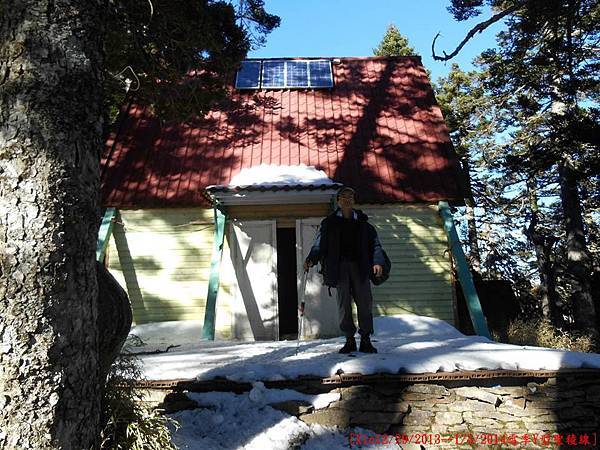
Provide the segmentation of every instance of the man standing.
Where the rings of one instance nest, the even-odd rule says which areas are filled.
[[[310,252],[304,263],[305,270],[321,261],[324,285],[337,288],[337,299],[340,328],[346,339],[346,343],[338,352],[347,353],[358,350],[354,336],[357,331],[352,314],[351,296],[357,305],[359,332],[361,339],[359,351],[367,353],[377,353],[370,340],[370,336],[373,332],[372,297],[370,282],[371,271],[378,278],[383,272],[384,258],[381,246],[375,228],[367,222],[368,218],[362,211],[353,209],[355,198],[355,191],[347,186],[337,192],[338,209],[322,221],[318,232]]]

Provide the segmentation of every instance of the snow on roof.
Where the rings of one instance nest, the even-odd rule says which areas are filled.
[[[261,164],[261,165],[243,169],[230,180],[229,187],[240,186],[265,186],[308,185],[312,186],[321,185],[332,185],[336,184],[326,175],[324,171],[319,170],[312,166],[306,166],[305,164],[295,165],[287,165]]]
[[[151,380],[165,380],[186,378],[204,380],[221,377],[236,381],[249,381],[293,379],[303,375],[323,377],[333,376],[340,371],[344,373],[378,374],[450,372],[458,370],[557,370],[563,368],[600,368],[600,354],[594,354],[498,343],[480,336],[465,336],[447,323],[437,319],[413,315],[375,317],[375,334],[372,340],[380,353],[374,354],[357,353],[355,358],[337,354],[344,338],[322,339],[301,342],[299,353],[295,355],[296,341],[246,342],[225,341],[198,342],[201,331],[201,322],[173,322],[158,324],[145,324],[133,328],[132,332],[148,344],[139,351],[146,351],[150,348],[165,348],[169,345],[180,344],[177,348],[166,353],[141,356],[144,375]]]

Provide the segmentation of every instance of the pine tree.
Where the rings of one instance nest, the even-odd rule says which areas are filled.
[[[591,180],[597,179],[600,126],[598,118],[598,96],[600,60],[596,48],[600,33],[600,6],[596,0],[548,0],[510,1],[491,0],[487,2],[496,12],[491,18],[475,26],[453,52],[440,56],[434,53],[436,59],[447,60],[456,55],[467,41],[493,23],[502,19],[506,21],[507,29],[498,35],[498,48],[484,52],[481,58],[482,67],[488,74],[485,88],[497,105],[501,121],[499,131],[504,131],[503,157],[497,159],[509,174],[522,174],[536,186],[537,196],[542,195],[541,188],[560,200],[554,209],[559,212],[563,231],[556,249],[563,252],[565,261],[562,282],[570,301],[575,329],[595,334],[596,318],[590,283],[592,264],[587,242],[590,235],[584,224],[586,202],[581,199],[582,189]],[[452,0],[451,11],[458,21],[480,14],[483,1]],[[519,197],[527,199],[527,189],[522,189]]]
[[[373,49],[373,54],[376,56],[407,56],[416,55],[415,51],[409,44],[408,39],[401,34],[395,25],[391,24],[387,28],[386,32],[377,48]]]

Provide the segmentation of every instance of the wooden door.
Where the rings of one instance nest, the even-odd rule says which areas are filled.
[[[335,288],[331,288],[331,297],[328,290],[322,283],[322,275],[318,273],[319,265],[312,267],[309,272],[306,286],[305,301],[305,314],[304,337],[309,338],[340,336],[337,307],[337,294]],[[297,253],[297,266],[301,275],[303,262],[310,251],[322,218],[297,219],[296,231]],[[298,276],[298,297],[301,302],[301,276]]]
[[[276,257],[276,226],[274,220],[262,221],[235,220],[231,222],[230,237],[231,257],[235,273],[236,289],[233,305],[233,336],[238,339],[249,340],[278,340],[277,284],[276,270],[277,264]]]

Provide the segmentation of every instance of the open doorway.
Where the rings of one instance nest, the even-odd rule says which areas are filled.
[[[297,281],[296,244],[296,229],[291,228],[277,228],[277,275],[278,297],[279,327],[279,340],[296,339],[298,334],[298,327],[297,312],[298,304]]]

